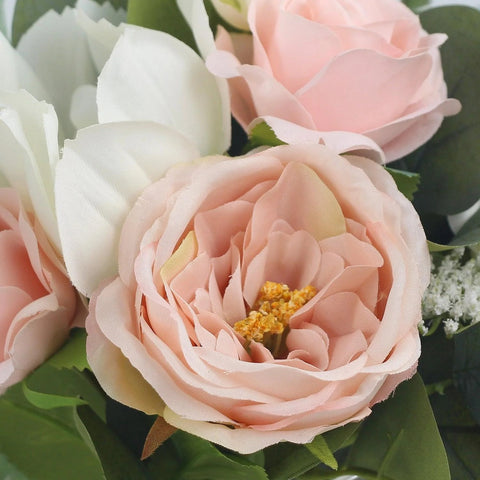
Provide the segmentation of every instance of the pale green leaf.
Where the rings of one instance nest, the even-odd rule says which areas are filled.
[[[321,462],[333,469],[336,470],[338,469],[338,463],[324,438],[319,434],[313,441],[305,445],[309,451],[315,455]]]

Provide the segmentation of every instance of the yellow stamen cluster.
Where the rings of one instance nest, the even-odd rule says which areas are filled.
[[[252,309],[244,320],[239,321],[234,324],[235,331],[244,337],[248,341],[253,340],[259,342],[264,342],[264,337],[269,337],[273,334],[281,335],[288,325],[289,320],[293,314],[308,302],[317,292],[313,286],[309,285],[300,290],[290,290],[288,285],[267,281],[261,289],[258,297]]]

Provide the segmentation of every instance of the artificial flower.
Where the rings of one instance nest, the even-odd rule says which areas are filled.
[[[219,15],[230,24],[235,27],[242,30],[249,30],[247,19],[248,6],[251,0],[236,0],[232,1],[228,0],[212,0],[212,3]]]
[[[240,452],[251,452],[280,441],[309,442],[315,435],[369,415],[371,406],[387,397],[398,383],[413,374],[420,351],[418,328],[421,314],[421,294],[429,280],[429,261],[424,234],[412,205],[399,193],[387,171],[361,156],[342,158],[321,145],[283,146],[243,158],[212,157],[176,166],[142,192],[123,221],[124,209],[133,199],[117,197],[123,212],[115,217],[111,198],[122,174],[121,169],[135,158],[136,163],[153,166],[152,157],[162,144],[160,126],[132,124],[103,125],[84,130],[78,140],[68,143],[60,166],[59,186],[74,193],[67,207],[75,220],[64,227],[64,243],[84,261],[75,278],[83,278],[82,287],[102,283],[92,296],[87,324],[88,359],[101,385],[112,398],[151,414],[160,414],[172,425]],[[265,309],[270,282],[294,303],[282,331],[270,331],[260,319],[260,338],[241,323]],[[103,274],[104,256],[116,256],[118,275],[111,281]],[[118,256],[109,255],[111,226],[121,226]],[[79,235],[90,239],[89,231],[96,236],[86,258],[77,247]],[[89,191],[82,187],[81,166],[85,162],[92,171]],[[194,152],[173,153],[181,137],[166,150],[166,158],[184,159]],[[85,210],[85,198],[98,189],[102,191]],[[102,215],[107,217],[110,229],[100,228]],[[116,175],[108,166],[115,160],[120,170]],[[80,202],[84,216],[77,217]],[[96,145],[97,154],[87,145]]]
[[[9,386],[21,380],[35,368],[39,366],[62,345],[75,321],[77,305],[77,297],[63,267],[35,219],[23,209],[17,192],[10,188],[0,188],[0,262],[2,267],[0,271],[0,394],[4,393]]]
[[[53,105],[58,116],[60,137],[74,137],[77,127],[85,125],[84,115],[77,111],[83,101],[85,109],[85,91],[89,92],[96,85],[99,72],[102,67],[88,37],[77,19],[79,13],[93,20],[108,19],[116,25],[125,19],[125,12],[121,9],[117,11],[108,3],[101,5],[91,0],[77,0],[75,9],[66,6],[61,14],[50,10],[42,16],[23,34],[15,50],[0,33],[0,56],[3,60],[1,65],[0,88],[12,90],[25,89],[39,100],[44,100]],[[94,95],[89,94],[87,100],[89,123],[96,122]],[[74,103],[73,122],[71,116],[72,100]]]
[[[258,117],[264,118],[272,127],[279,138],[289,143],[321,140],[325,132],[353,132],[367,136],[383,148],[388,162],[409,153],[427,141],[439,127],[444,117],[458,112],[461,106],[457,100],[447,98],[447,89],[443,78],[439,47],[447,38],[441,34],[426,34],[417,16],[398,0],[367,0],[360,2],[345,0],[302,1],[251,0],[247,18],[252,35],[230,34],[220,27],[216,39],[218,50],[207,59],[209,68],[219,76],[230,79],[232,110],[235,117],[245,129]]]

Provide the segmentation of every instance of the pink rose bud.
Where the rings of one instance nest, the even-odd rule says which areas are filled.
[[[245,129],[256,117],[272,117],[292,122],[285,142],[296,143],[305,137],[305,129],[320,132],[345,131],[366,135],[382,147],[389,162],[411,152],[424,143],[437,131],[444,117],[458,113],[461,104],[456,100],[447,98],[447,90],[443,77],[439,47],[447,38],[444,34],[429,35],[422,29],[418,16],[397,0],[289,0],[251,0],[248,13],[248,21],[252,35],[230,35],[221,28],[217,36],[217,49],[207,60],[210,70],[221,77],[230,78],[232,113]]]
[[[44,234],[23,209],[16,191],[9,188],[0,188],[0,395],[13,384],[21,380],[57,350],[67,338],[75,316],[76,302],[75,292],[48,242]]]
[[[145,189],[130,212],[122,228],[119,249],[119,276],[101,286],[92,297],[87,325],[87,354],[95,375],[108,394],[119,401],[150,414],[161,414],[169,424],[244,454],[281,441],[308,443],[314,436],[369,415],[371,406],[387,397],[398,383],[412,376],[421,350],[417,325],[421,318],[421,297],[429,279],[429,257],[421,224],[410,202],[397,189],[390,175],[379,165],[362,157],[338,156],[323,145],[280,146],[251,156],[235,158],[214,157],[172,168],[163,178]]]

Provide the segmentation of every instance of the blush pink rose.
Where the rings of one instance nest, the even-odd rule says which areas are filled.
[[[461,104],[453,99],[448,99],[438,47],[447,39],[445,34],[427,34],[421,27],[418,16],[397,0],[250,0],[248,20],[252,35],[230,35],[221,28],[217,36],[217,51],[206,60],[212,73],[230,79],[232,113],[245,129],[256,117],[264,117],[282,140],[293,144],[315,136],[314,132],[346,131],[362,134],[373,140],[384,149],[388,161],[402,157],[426,142],[438,129],[444,116],[458,113]]]
[[[21,380],[56,351],[67,338],[75,316],[76,304],[76,294],[43,233],[31,220],[22,207],[17,192],[9,188],[0,188],[0,395],[4,392],[8,387]]]
[[[98,289],[92,297],[87,325],[87,354],[95,374],[109,396],[151,414],[161,414],[171,425],[240,452],[249,453],[280,441],[309,442],[315,435],[367,416],[372,405],[388,396],[399,382],[412,375],[421,349],[417,325],[421,318],[421,295],[429,280],[429,259],[424,235],[418,216],[384,169],[366,158],[338,156],[322,145],[281,146],[251,156],[234,159],[215,157],[171,169],[165,177],[144,190],[123,225],[119,249],[119,275]],[[247,317],[266,281],[287,285],[292,290],[312,286],[317,293],[291,316],[281,350],[268,350],[266,341],[247,341],[234,326]]]

